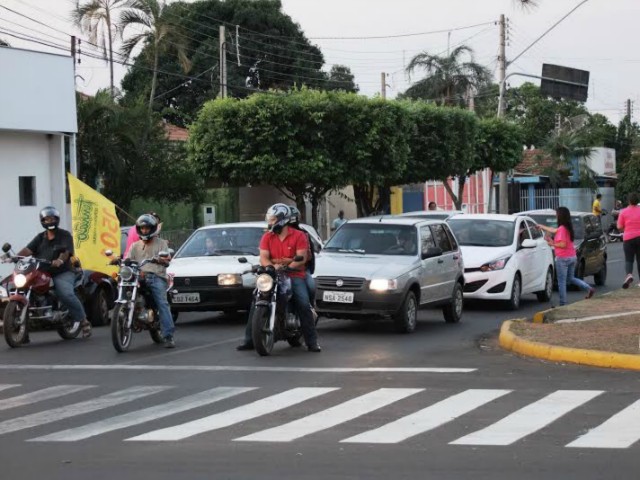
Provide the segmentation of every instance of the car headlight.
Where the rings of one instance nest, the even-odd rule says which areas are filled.
[[[396,290],[398,287],[398,281],[395,279],[391,280],[387,279],[372,279],[370,283],[370,289],[377,291],[383,291]]]
[[[242,284],[242,279],[240,274],[219,274],[217,277],[218,281],[218,285],[223,286],[229,286]]]
[[[15,275],[13,280],[15,285],[17,288],[21,288],[25,286],[27,282],[27,277],[23,274],[19,274]]]
[[[262,274],[257,277],[256,281],[256,285],[257,289],[261,292],[267,292],[272,290],[274,283],[273,279],[270,275],[266,274]]]
[[[133,271],[130,267],[124,266],[120,268],[119,274],[122,280],[126,282],[130,281],[133,277]]]
[[[480,267],[480,270],[484,272],[499,270],[504,269],[508,262],[511,256],[506,256],[485,264]]]

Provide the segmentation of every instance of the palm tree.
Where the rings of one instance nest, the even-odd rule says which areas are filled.
[[[185,53],[185,37],[181,35],[176,24],[171,22],[164,13],[167,7],[166,0],[129,0],[125,3],[127,8],[121,13],[119,24],[123,35],[126,28],[132,26],[142,27],[142,32],[136,33],[124,42],[121,49],[122,54],[128,59],[136,47],[142,42],[147,45],[152,56],[153,72],[149,103],[149,111],[151,113],[156,90],[159,56],[161,52],[171,46],[175,47],[178,58],[185,72],[190,70],[190,62]]]
[[[78,2],[76,9],[72,10],[72,19],[82,32],[89,32],[89,42],[96,44],[99,40],[99,45],[103,50],[105,58],[108,58],[110,69],[110,94],[112,99],[114,96],[114,79],[113,44],[118,31],[118,27],[114,19],[117,8],[121,7],[125,0],[89,0],[81,6]]]
[[[405,93],[405,97],[417,99],[432,99],[441,105],[450,105],[464,104],[464,99],[470,88],[477,88],[488,83],[491,77],[489,70],[485,67],[473,61],[473,50],[464,44],[454,49],[446,56],[434,55],[424,51],[412,58],[405,71],[410,74],[419,69],[426,70],[427,76],[413,84]],[[463,61],[463,55],[468,55],[469,61]]]

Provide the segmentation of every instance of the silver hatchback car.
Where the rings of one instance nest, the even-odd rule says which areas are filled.
[[[364,319],[374,317],[392,317],[397,331],[408,333],[416,328],[418,309],[423,306],[441,306],[446,322],[456,323],[461,320],[463,308],[464,268],[461,252],[454,235],[444,221],[391,217],[383,217],[375,219],[365,218],[347,222],[332,236],[316,259],[315,277],[317,290],[317,312],[328,317],[354,319]]]

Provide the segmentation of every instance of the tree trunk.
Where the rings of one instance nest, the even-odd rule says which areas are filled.
[[[153,73],[152,78],[151,89],[149,101],[149,115],[150,117],[153,110],[153,101],[154,101],[157,82],[157,76],[159,57],[158,49],[157,44],[154,49],[154,58]]]
[[[319,201],[317,196],[313,195],[311,198],[312,216],[312,225],[317,231],[318,229],[318,211]]]
[[[452,189],[448,182],[448,179],[444,179],[446,180],[442,180],[443,185],[445,189],[449,194],[450,197],[453,201],[456,208],[456,209],[460,210],[461,208],[460,200],[456,197],[456,195]]]
[[[306,205],[305,198],[304,194],[296,194],[296,202],[295,202],[297,207],[300,212],[300,222],[303,223],[307,223],[306,220]]]
[[[493,188],[493,170],[489,169],[489,176],[488,174],[489,180],[488,193],[489,197],[487,200],[487,211],[483,213],[491,213],[492,208]]]
[[[108,13],[107,20],[108,35],[109,49],[109,57],[110,79],[110,94],[112,101],[115,97],[114,86],[114,74],[113,51],[113,38],[111,28],[111,21]]]
[[[457,196],[459,204],[460,205],[456,204],[456,208],[460,211],[463,201],[463,197],[465,186],[467,176],[465,175],[466,176],[461,176],[459,177],[458,190]]]

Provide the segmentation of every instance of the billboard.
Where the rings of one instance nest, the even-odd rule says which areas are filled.
[[[589,71],[580,70],[551,64],[543,64],[542,72],[541,93],[556,99],[570,99],[582,102],[586,102],[588,93],[589,75]]]

